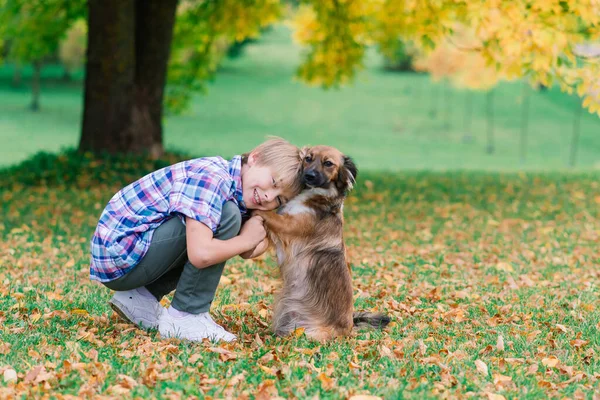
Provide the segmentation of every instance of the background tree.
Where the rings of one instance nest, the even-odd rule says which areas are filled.
[[[72,74],[83,66],[85,62],[85,58],[87,34],[87,25],[85,19],[80,19],[75,22],[72,25],[66,33],[65,38],[59,43],[59,58],[65,70],[65,79],[70,79]]]
[[[178,8],[178,0],[108,0],[89,0],[89,28],[83,123],[79,150],[160,154],[163,150],[162,126],[163,102],[168,73],[167,103],[173,110],[181,110],[189,100],[190,91],[202,89],[204,82],[212,76],[224,51],[220,50],[223,42],[239,40],[258,34],[261,27],[275,21],[279,14],[279,2],[265,0],[255,0],[240,2],[234,0],[212,1],[182,1]]]
[[[327,87],[341,84],[350,80],[362,66],[364,48],[370,43],[376,43],[382,48],[395,43],[397,38],[414,43],[417,48],[425,52],[431,51],[454,33],[458,25],[474,33],[474,45],[466,49],[480,54],[486,65],[494,69],[507,79],[526,77],[533,82],[538,82],[548,87],[555,83],[569,93],[575,91],[584,98],[584,106],[591,112],[600,112],[600,91],[588,91],[589,87],[599,87],[600,61],[596,58],[581,57],[576,51],[578,44],[588,41],[594,42],[600,40],[600,3],[590,0],[571,0],[558,2],[543,0],[501,2],[497,1],[476,2],[465,0],[445,0],[430,2],[387,0],[383,1],[371,0],[309,0],[296,21],[298,41],[306,45],[305,59],[299,70],[299,75],[309,82]],[[339,61],[332,68],[332,61]]]
[[[34,111],[39,109],[40,84],[40,75],[43,64],[47,57],[56,54],[60,41],[75,20],[85,15],[85,2],[81,0],[48,0],[41,2],[33,2],[26,0],[2,0],[0,4],[0,37],[8,39],[9,43],[7,54],[7,59],[17,64],[31,64],[34,68],[32,83],[32,101],[30,107]]]

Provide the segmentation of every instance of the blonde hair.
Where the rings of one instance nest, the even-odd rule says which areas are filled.
[[[242,164],[247,163],[249,155],[253,154],[258,165],[271,168],[276,173],[278,182],[282,187],[287,196],[293,197],[300,193],[302,189],[302,158],[298,147],[279,137],[270,137],[269,139],[253,149],[250,153],[246,153],[242,155]]]

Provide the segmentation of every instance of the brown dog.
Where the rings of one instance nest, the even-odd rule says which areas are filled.
[[[302,193],[275,212],[254,212],[264,218],[271,242],[275,245],[283,283],[282,291],[275,305],[273,327],[275,334],[285,335],[298,328],[304,328],[307,336],[322,341],[349,334],[354,325],[368,324],[377,327],[384,327],[391,320],[382,314],[362,313],[353,313],[353,291],[350,270],[346,260],[343,232],[343,203],[357,176],[357,169],[351,158],[344,155],[337,149],[326,146],[316,146],[305,150],[303,162],[303,178],[307,187]]]

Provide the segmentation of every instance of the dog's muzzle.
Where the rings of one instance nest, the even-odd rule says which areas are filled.
[[[318,187],[322,185],[324,183],[322,175],[317,171],[313,169],[309,170],[304,171],[304,183],[309,186],[314,187]]]

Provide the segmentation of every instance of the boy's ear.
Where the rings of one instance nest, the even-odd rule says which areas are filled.
[[[247,164],[249,166],[253,166],[256,162],[257,154],[253,151],[248,155]]]

